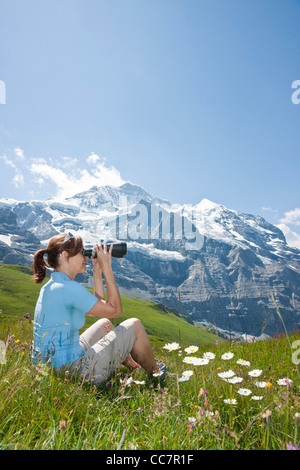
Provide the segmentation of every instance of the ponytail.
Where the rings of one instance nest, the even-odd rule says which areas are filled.
[[[33,278],[35,283],[41,283],[44,279],[46,275],[46,266],[44,256],[47,252],[47,250],[45,249],[40,249],[34,254],[32,267],[33,271]]]
[[[83,242],[81,237],[75,237],[73,236],[65,241],[67,234],[63,233],[55,236],[51,239],[46,249],[40,249],[34,254],[32,267],[33,271],[33,278],[36,283],[41,283],[44,279],[46,275],[46,267],[51,268],[55,270],[59,264],[59,255],[64,251],[68,252],[69,257],[74,256],[83,251]],[[48,257],[45,260],[45,255]]]

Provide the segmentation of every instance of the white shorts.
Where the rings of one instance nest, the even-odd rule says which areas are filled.
[[[101,320],[96,322],[80,336],[80,345],[84,351],[83,355],[75,361],[55,369],[55,372],[62,376],[67,370],[71,374],[82,375],[85,380],[97,385],[102,383],[107,380],[116,367],[123,362],[133,349],[136,339],[135,331],[130,321],[125,321],[120,324],[114,329],[107,334],[101,324]]]

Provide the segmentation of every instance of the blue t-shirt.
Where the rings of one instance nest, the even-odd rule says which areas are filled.
[[[77,282],[70,279],[65,273],[57,272],[53,272],[49,281],[41,289],[35,310],[34,319],[33,342],[33,360],[41,362],[46,362],[50,364],[55,368],[77,360],[84,352],[79,343],[79,329],[85,324],[85,314],[97,303],[97,298],[92,294],[83,286]]]

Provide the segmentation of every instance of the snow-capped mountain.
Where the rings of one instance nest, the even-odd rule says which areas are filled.
[[[259,335],[263,329],[265,333],[272,334],[283,328],[277,314],[273,300],[274,295],[287,328],[291,330],[300,327],[300,250],[288,246],[282,232],[261,217],[240,213],[205,199],[195,206],[174,204],[151,195],[138,186],[126,183],[119,187],[95,187],[67,199],[23,202],[1,199],[0,204],[0,261],[8,263],[31,264],[33,252],[55,234],[69,231],[82,237],[87,246],[104,239],[109,241],[126,240],[128,245],[126,258],[114,259],[114,270],[121,293],[156,301],[176,309],[193,321],[214,325],[223,330]],[[91,281],[89,272],[84,282]]]

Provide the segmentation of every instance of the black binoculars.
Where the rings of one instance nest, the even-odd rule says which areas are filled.
[[[118,258],[122,258],[127,252],[127,244],[124,242],[120,242],[122,243],[117,243],[113,244],[112,255],[114,257]],[[97,254],[94,248],[89,248],[91,249],[84,249],[83,251],[83,255],[93,259],[97,258]],[[111,244],[107,244],[107,250],[109,251]]]

